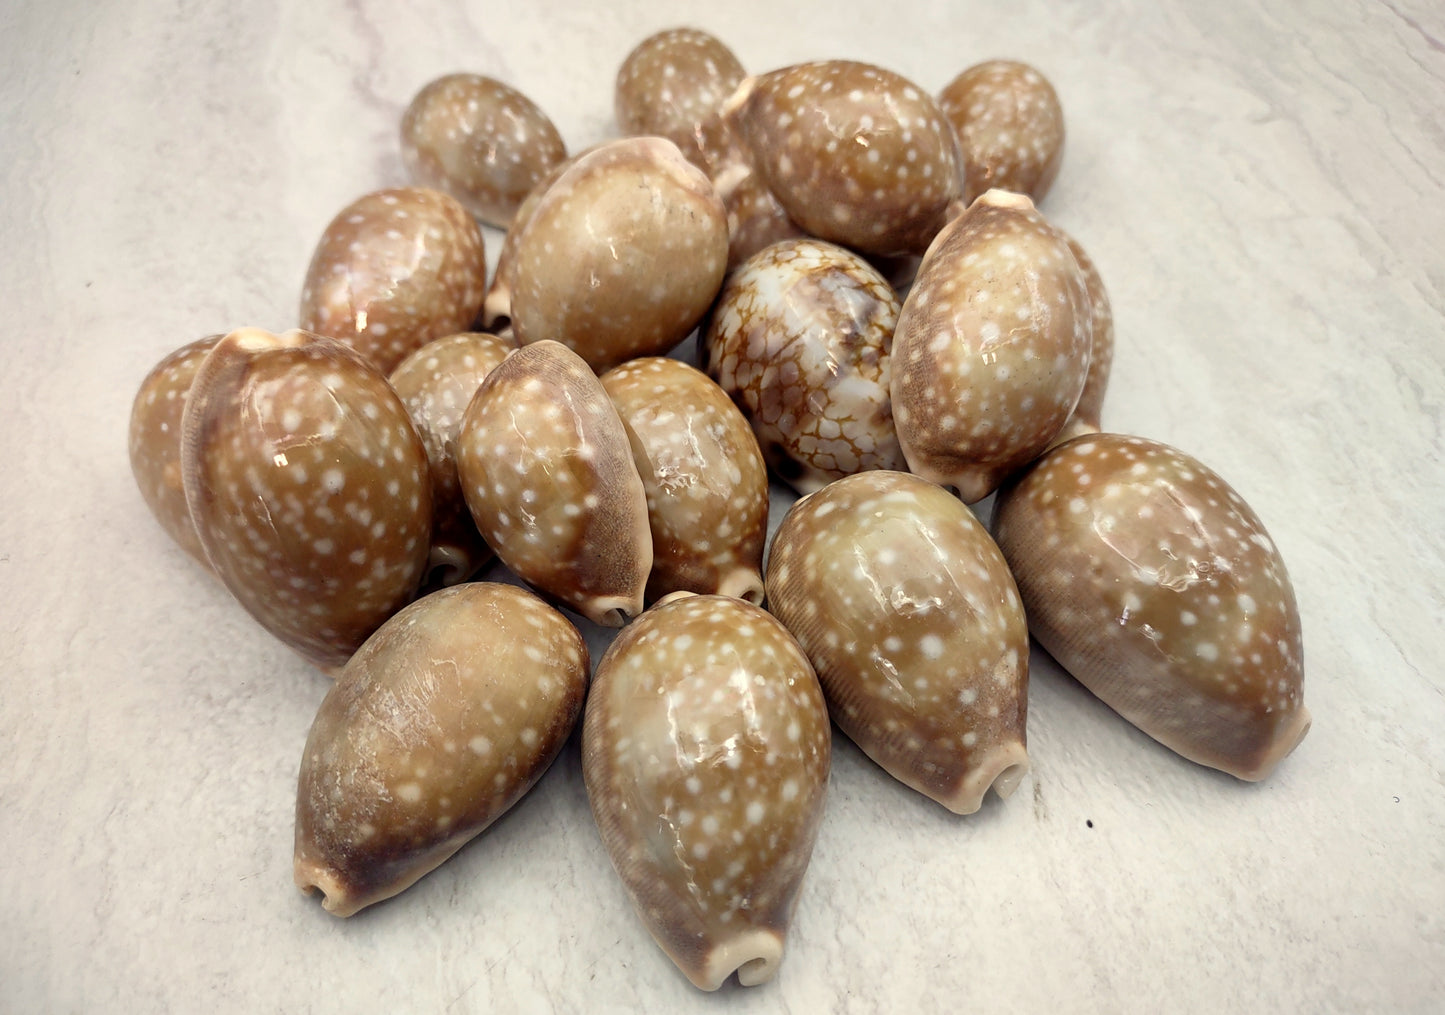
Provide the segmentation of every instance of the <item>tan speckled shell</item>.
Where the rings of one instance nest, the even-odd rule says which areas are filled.
[[[435,338],[468,330],[476,319],[484,297],[486,268],[482,233],[470,215],[455,199],[439,191],[413,187],[380,191],[363,196],[340,212],[325,229],[310,263],[300,305],[301,328],[350,344],[384,373],[389,373],[406,355]]]
[[[189,510],[208,558],[229,590],[264,627],[323,669],[339,668],[371,633],[412,597],[425,570],[432,517],[430,480],[425,450],[401,402],[384,377],[351,349],[335,341],[298,330],[275,335],[249,327],[231,333],[217,343],[195,377],[183,417],[182,472]]]
[[[801,64],[747,79],[725,105],[725,118],[750,151],[754,168],[794,221],[810,234],[870,254],[921,253],[946,220],[947,207],[962,196],[962,169],[955,132],[931,96],[902,76],[881,68],[844,59]]]
[[[869,469],[902,469],[904,462],[893,427],[889,396],[890,350],[900,303],[888,283],[860,256],[822,240],[806,239],[779,242],[752,257],[729,277],[700,337],[707,371],[746,414],[769,466],[802,493],[811,492],[842,476]]]
[[[726,267],[728,242],[726,212],[705,174],[685,160],[674,144],[661,138],[629,138],[609,143],[579,158],[546,190],[517,242],[511,277],[511,322],[520,344],[555,340],[575,350],[598,372],[631,358],[666,353],[692,330],[716,296]]]
[[[614,91],[614,110],[620,130],[624,136],[662,136],[673,142],[690,162],[709,174],[726,143],[720,136],[724,130],[719,117],[720,108],[745,77],[745,71],[731,50],[717,38],[696,28],[684,27],[661,31],[643,40],[630,52],[619,69]]]
[[[728,267],[731,271],[765,248],[779,241],[806,237],[806,233],[788,217],[786,210],[748,163],[740,161],[728,164],[713,180],[726,209],[729,238]]]
[[[997,499],[994,522],[998,542],[1017,580],[1034,638],[1089,690],[1147,734],[1187,758],[1247,780],[1263,779],[1301,741],[1311,722],[1303,701],[1303,664],[1300,619],[1293,590],[1281,558],[1257,516],[1226,482],[1192,457],[1159,442],[1111,434],[1083,435],[1050,451]]]
[[[210,568],[190,517],[185,498],[180,459],[183,409],[195,375],[205,357],[222,336],[218,334],[200,339],[172,352],[155,365],[143,380],[133,402],[128,431],[128,447],[132,472],[145,502],[166,533],[203,567]]]
[[[433,498],[433,524],[428,583],[443,586],[465,581],[493,556],[476,529],[461,490],[453,448],[467,407],[486,376],[515,346],[491,334],[466,332],[434,340],[413,353],[392,372],[389,380],[406,407],[427,451],[432,480]]]
[[[830,762],[830,729],[822,693],[804,654],[779,622],[759,608],[733,598],[683,595],[655,606],[619,635],[597,668],[584,719],[583,774],[600,835],[638,913],[658,944],[698,988],[714,990],[736,971],[743,986],[762,982],[774,975],[819,825]]]
[[[1086,285],[1091,311],[1091,353],[1084,387],[1073,412],[1064,428],[1055,439],[1056,443],[1087,433],[1098,433],[1101,428],[1101,412],[1111,370],[1114,350],[1114,328],[1112,307],[1103,282],[1095,264],[1078,242],[1059,229],[1080,267]]]
[[[506,584],[472,583],[436,592],[410,605],[381,627],[354,655],[319,708],[302,755],[296,801],[294,877],[302,891],[321,890],[326,910],[343,917],[401,892],[430,872],[517,802],[555,760],[580,716],[587,685],[588,655],[579,633],[562,615],[525,590]]]
[[[444,191],[458,200],[472,215],[493,226],[506,229],[524,197],[551,167],[566,157],[565,143],[548,117],[530,98],[502,82],[476,74],[458,73],[437,78],[422,88],[409,104],[401,122],[401,150],[408,172],[419,185]]]
[[[995,59],[968,68],[946,86],[939,95],[939,105],[956,130],[964,160],[967,203],[993,187],[1025,194],[1037,203],[1045,196],[1058,172],[1064,146],[1065,132],[1063,114],[1055,89],[1041,73],[1024,63]]]
[[[651,357],[619,365],[600,379],[634,438],[634,457],[646,494],[653,544],[653,564],[647,587],[648,602],[675,591],[729,594],[760,605],[763,597],[761,567],[769,504],[766,466],[748,422],[726,394],[704,374],[679,360]]]
[[[493,278],[485,296],[480,320],[485,329],[510,336],[513,275],[518,243],[546,192],[576,160],[593,149],[588,149],[577,156],[564,159],[551,167],[520,203],[508,228],[500,250]]]
[[[619,626],[642,611],[645,585],[653,558],[645,492],[636,468],[625,427],[597,377],[580,357],[559,343],[543,341],[516,350],[488,375],[465,414],[455,451],[463,492],[477,526],[502,561],[520,578],[573,607],[597,624]]]
[[[835,723],[874,760],[899,780],[961,815],[976,812],[990,786],[1002,797],[1010,795],[1028,769],[1025,739],[1028,674],[1028,634],[1022,604],[1002,555],[968,508],[941,487],[899,472],[869,472],[843,479],[796,503],[779,526],[771,546],[767,575],[768,607],[795,636],[817,670]]]
[[[928,251],[899,316],[893,343],[891,391],[895,428],[910,471],[942,485],[954,486],[969,504],[988,496],[1009,474],[1036,458],[1061,430],[1078,401],[1087,373],[1092,341],[1091,313],[1085,279],[1064,238],[1041,217],[1027,197],[996,190],[987,192],[942,231]]]

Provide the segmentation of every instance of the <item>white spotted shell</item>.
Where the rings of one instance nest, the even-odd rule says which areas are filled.
[[[910,471],[939,484],[953,486],[969,504],[989,495],[1008,475],[1037,457],[1062,429],[1078,401],[1086,379],[1092,343],[1091,311],[1085,279],[1064,238],[1041,217],[1027,197],[995,189],[982,196],[940,233],[926,255],[899,316],[893,342],[891,393],[895,428]]]
[[[726,211],[705,174],[685,160],[675,145],[659,137],[619,139],[580,157],[543,194],[517,240],[510,275],[510,318],[519,344],[553,339],[575,350],[598,372],[631,358],[665,353],[687,336],[713,302],[726,270],[728,244]]]
[[[660,136],[672,141],[691,162],[710,175],[725,144],[720,108],[745,77],[745,71],[731,50],[717,38],[696,28],[684,27],[661,31],[643,40],[630,52],[619,69],[614,91],[614,107],[618,125],[625,136]]]
[[[557,342],[543,341],[518,349],[490,372],[465,413],[455,450],[462,490],[477,527],[500,558],[519,578],[576,609],[595,623],[617,627],[641,612],[653,554],[645,491],[637,471],[624,425],[598,378],[578,355]]]
[[[962,815],[977,811],[990,786],[1003,798],[1011,794],[1028,769],[1025,736],[1028,676],[1028,631],[1017,589],[1001,553],[966,506],[942,488],[902,472],[869,472],[842,479],[794,504],[772,541],[767,572],[768,607],[796,637],[819,675],[834,721],[864,752],[898,780]]]
[[[901,469],[904,465],[893,423],[889,394],[890,350],[900,305],[892,288],[860,255],[815,238],[783,241],[760,251],[730,275],[700,337],[707,371],[748,416],[766,460],[778,475],[801,492],[811,492],[842,476],[869,469]]]
[[[333,672],[382,623],[411,599],[425,571],[432,517],[431,488],[426,453],[405,408],[385,378],[350,348],[330,339],[295,330],[278,335],[248,327],[231,333],[218,342],[197,371],[183,417],[182,473],[189,512],[206,555],[229,590],[261,624],[316,665]]]
[[[428,585],[445,586],[465,581],[493,556],[477,530],[462,494],[453,447],[460,430],[463,415],[487,374],[514,348],[510,342],[490,334],[465,332],[434,340],[410,355],[391,373],[389,380],[404,404],[427,450],[433,489],[433,524]]]
[[[583,775],[601,838],[638,913],[657,943],[698,988],[714,991],[736,971],[740,984],[753,985],[773,977],[782,958],[784,941],[819,825],[830,762],[830,726],[821,690],[806,657],[778,620],[741,599],[681,593],[649,610],[619,635],[598,665],[586,707],[583,736]]]
[[[406,607],[372,635],[345,667],[318,710],[302,756],[296,799],[294,878],[303,892],[322,891],[324,909],[342,918],[404,890],[438,866],[515,804],[547,769],[563,747],[580,716],[587,685],[588,659],[585,643],[570,622],[525,589],[494,583],[470,583],[434,593]]]
[[[565,143],[549,118],[532,100],[507,84],[481,75],[457,72],[431,81],[412,99],[401,121],[401,146],[404,161],[413,179],[420,185],[443,191],[457,199],[470,213],[489,225],[506,229],[523,199],[552,166],[566,157]]]
[[[830,60],[796,65],[747,79],[725,105],[724,117],[750,152],[753,166],[792,219],[810,234],[870,254],[921,253],[945,222],[949,205],[962,196],[961,163],[954,130],[931,96],[902,76],[882,68],[847,60]]]
[[[482,233],[468,212],[455,199],[439,191],[414,187],[380,191],[365,195],[339,212],[323,233],[311,260],[301,298],[300,322],[303,329],[340,340],[356,349],[384,373],[389,373],[405,356],[433,339],[469,329],[477,317],[485,292],[486,266]]]
[[[1036,69],[1018,61],[992,60],[972,66],[953,79],[939,94],[939,105],[957,132],[964,160],[967,203],[993,187],[1025,194],[1037,203],[1045,196],[1057,174],[1063,151],[1065,132],[1063,115],[1057,94],[1047,79]]]
[[[646,493],[653,547],[653,564],[646,591],[649,602],[676,591],[730,595],[761,605],[763,594],[761,568],[769,505],[766,465],[748,423],[726,394],[706,375],[679,360],[651,356],[623,364],[602,375],[602,383],[633,438],[634,459]]]
[[[1280,555],[1255,513],[1223,479],[1192,457],[1153,440],[1109,434],[1078,437],[1051,450],[997,498],[994,521],[997,540],[1017,580],[1033,637],[1088,689],[1141,730],[1186,758],[1250,781],[1265,778],[1300,742],[1311,724],[1303,699],[1303,664],[1300,619],[1293,590]]]
[[[1111,371],[1114,351],[1114,328],[1112,307],[1105,286],[1094,262],[1075,239],[1059,229],[1083,274],[1091,310],[1091,350],[1085,383],[1075,408],[1064,428],[1055,439],[1056,443],[1082,434],[1099,432],[1101,428],[1101,411]]]
[[[129,457],[133,474],[144,500],[163,529],[193,558],[210,569],[189,514],[182,478],[181,459],[182,414],[194,377],[205,357],[222,336],[213,335],[190,343],[166,356],[143,379],[132,405],[128,435]]]

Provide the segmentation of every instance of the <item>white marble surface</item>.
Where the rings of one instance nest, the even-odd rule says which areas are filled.
[[[1434,0],[1257,4],[984,2],[784,4],[342,2],[225,4],[11,0],[0,13],[0,284],[7,307],[0,403],[7,457],[0,482],[0,645],[0,1011],[744,1011],[1437,1011],[1445,1009],[1445,482],[1441,432],[1445,379],[1445,12]],[[1293,574],[1303,615],[1312,733],[1270,782],[1251,787],[1181,761],[1129,727],[1036,654],[1028,733],[1034,771],[1014,798],[962,820],[899,787],[840,741],[829,805],[779,978],[764,988],[700,995],[673,969],[631,912],[587,814],[575,743],[515,812],[402,897],[343,923],[291,887],[292,804],[300,745],[328,683],[256,627],[151,521],[129,475],[124,434],[133,390],[157,358],[195,337],[245,324],[290,327],[310,249],[331,214],[363,191],[403,181],[395,134],[403,105],[430,76],[464,68],[509,80],[548,110],[574,149],[611,133],[611,76],[631,45],[656,28],[690,21],[720,34],[753,70],[820,55],[872,59],[935,89],[976,59],[1011,54],[1042,67],[1063,95],[1070,137],[1061,176],[1043,208],[1089,247],[1112,291],[1120,338],[1106,424],[1186,448],[1224,473],[1265,519]]]

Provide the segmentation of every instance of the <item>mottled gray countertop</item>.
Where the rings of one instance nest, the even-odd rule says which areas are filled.
[[[0,688],[0,1009],[7,1011],[526,1011],[711,1009],[821,1011],[1438,1011],[1445,1007],[1445,482],[1441,429],[1445,375],[1445,9],[1429,0],[1247,4],[1148,3],[654,4],[371,2],[201,4],[14,1],[0,14],[0,289],[8,306],[0,412],[10,458],[0,482],[0,568],[6,672]],[[154,361],[194,337],[247,324],[289,328],[312,245],[334,212],[364,191],[404,181],[396,140],[400,111],[423,82],[451,69],[500,76],[541,103],[575,150],[612,133],[611,82],[621,58],[648,32],[680,22],[718,33],[752,70],[824,55],[873,60],[936,90],[966,65],[994,55],[1022,58],[1045,70],[1064,100],[1069,134],[1061,177],[1041,207],[1090,250],[1113,294],[1119,342],[1105,426],[1161,439],[1195,454],[1225,476],[1262,516],[1292,572],[1303,617],[1311,734],[1268,782],[1249,786],[1183,761],[1136,732],[1035,652],[1030,699],[1031,774],[1015,796],[963,819],[900,787],[838,737],[828,806],[779,977],[767,987],[701,995],[679,975],[634,917],[589,817],[575,742],[522,805],[399,899],[342,922],[291,886],[292,809],[301,744],[328,682],[259,629],[151,520],[129,473],[124,435],[133,392]]]

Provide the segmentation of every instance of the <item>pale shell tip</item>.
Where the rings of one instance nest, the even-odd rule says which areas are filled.
[[[339,917],[349,917],[361,909],[364,903],[353,895],[330,868],[308,858],[297,857],[294,866],[294,879],[298,888],[306,895],[319,891],[322,895],[322,906],[327,912]]]
[[[435,542],[430,548],[426,579],[422,584],[423,589],[444,588],[467,582],[479,569],[486,559],[479,559],[467,546],[451,542]]]
[[[783,938],[778,932],[764,929],[750,929],[715,945],[705,956],[701,968],[688,976],[699,988],[710,991],[717,990],[735,971],[741,986],[754,986],[767,982],[777,973],[783,953]]]
[[[1281,729],[1268,749],[1253,766],[1245,770],[1229,772],[1244,781],[1259,782],[1269,776],[1282,761],[1298,747],[1310,730],[1312,723],[1312,718],[1307,708],[1301,705],[1287,726]]]
[[[965,815],[977,812],[987,792],[991,787],[1001,799],[1006,799],[1015,791],[1031,767],[1024,745],[1018,740],[992,747],[973,763],[968,774],[959,784],[953,793],[937,798],[939,802],[956,814]]]
[[[642,593],[631,596],[602,596],[594,597],[581,605],[580,612],[594,623],[604,627],[619,628],[640,614],[644,607]]]
[[[761,606],[764,599],[764,584],[757,571],[744,567],[739,567],[724,575],[718,583],[718,594],[743,600],[755,606]]]

